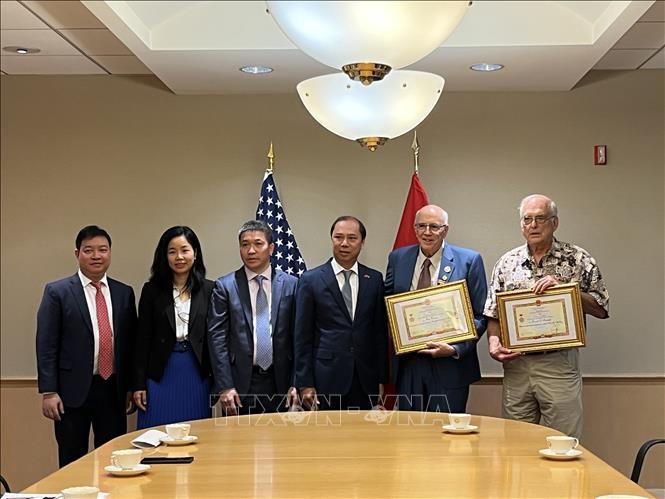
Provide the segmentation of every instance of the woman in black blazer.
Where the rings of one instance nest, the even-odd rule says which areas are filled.
[[[139,314],[133,377],[133,399],[139,409],[137,425],[138,429],[177,422],[211,417],[210,391],[211,383],[211,373],[207,342],[206,317],[214,282],[206,279],[202,251],[198,238],[188,226],[174,226],[163,233],[155,250],[150,280],[144,284],[139,301]]]

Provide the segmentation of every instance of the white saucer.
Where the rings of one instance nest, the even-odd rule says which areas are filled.
[[[110,465],[105,467],[104,470],[109,473],[115,476],[133,476],[141,474],[149,470],[152,466],[145,464],[139,464],[133,468],[129,469],[125,469],[118,467]]]
[[[458,428],[452,425],[448,424],[442,426],[443,430],[450,433],[459,434],[465,434],[474,432],[478,430],[478,426],[472,425],[468,425],[463,428]]]
[[[180,446],[192,444],[198,440],[198,436],[191,435],[187,436],[182,439],[174,439],[168,435],[160,438],[160,441],[167,445],[174,446]]]
[[[560,454],[554,453],[551,449],[547,448],[545,449],[540,449],[539,452],[541,455],[550,459],[559,460],[570,460],[575,459],[581,455],[582,455],[582,451],[575,449],[573,449],[564,454]]]

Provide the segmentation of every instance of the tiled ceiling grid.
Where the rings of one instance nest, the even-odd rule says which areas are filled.
[[[2,47],[16,47],[37,48],[41,51],[36,54],[21,55],[7,50],[2,50],[1,67],[3,74],[153,74],[150,70],[119,40],[79,1],[25,1],[3,0],[0,4],[0,43]]]

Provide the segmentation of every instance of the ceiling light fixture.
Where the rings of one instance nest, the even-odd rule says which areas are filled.
[[[468,7],[468,1],[280,1],[266,1],[270,13],[281,29],[294,44],[311,57],[324,64],[343,71],[352,79],[360,81],[365,85],[380,80],[391,71],[414,63],[438,48],[459,24]]]
[[[244,66],[238,69],[242,72],[250,74],[264,74],[273,72],[274,70],[273,68],[265,66],[258,65],[256,66]]]
[[[505,66],[498,63],[478,63],[470,66],[470,69],[474,71],[485,72],[489,72],[501,70]]]
[[[31,54],[35,54],[41,52],[41,50],[37,48],[32,48],[16,46],[4,46],[2,50],[10,53],[22,55]]]
[[[323,126],[335,134],[350,140],[355,140],[372,151],[390,139],[397,137],[414,128],[425,119],[439,100],[445,81],[441,76],[429,73],[414,71],[398,70],[392,72],[383,79],[369,86],[365,86],[350,82],[344,73],[329,74],[305,80],[297,85],[298,94],[309,113]]]

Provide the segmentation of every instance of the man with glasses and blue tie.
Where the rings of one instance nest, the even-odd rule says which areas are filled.
[[[484,266],[480,254],[472,250],[451,245],[444,241],[449,229],[448,215],[440,206],[428,205],[416,212],[414,227],[419,244],[396,249],[389,255],[385,286],[386,295],[427,288],[437,284],[465,279],[468,287],[477,332],[480,337],[486,329],[486,319],[483,315],[483,306],[486,298],[487,288]],[[476,348],[477,339],[451,344],[443,342],[430,342],[425,349],[412,353],[401,354],[395,358],[394,369],[399,408],[405,410],[465,413],[470,384],[480,379],[480,371]]]
[[[524,289],[539,294],[558,284],[579,282],[583,312],[603,320],[608,317],[609,295],[596,262],[587,251],[575,245],[557,240],[554,235],[559,223],[557,206],[550,198],[535,193],[523,199],[519,207],[521,231],[527,243],[504,254],[495,265],[484,313],[488,318],[489,353],[496,360],[503,363],[504,370],[503,389],[503,417],[540,424],[559,430],[565,434],[579,438],[582,432],[582,380],[578,362],[577,348],[528,353],[515,352],[501,346],[496,293]]]
[[[272,231],[264,221],[251,220],[242,225],[239,231],[240,255],[244,265],[236,271],[217,279],[212,294],[208,316],[209,348],[215,385],[214,391],[220,395],[220,404],[225,415],[252,414],[285,410],[297,401],[297,393],[292,385],[293,371],[293,345],[294,307],[297,278],[286,273],[272,268],[270,258],[273,252]]]

